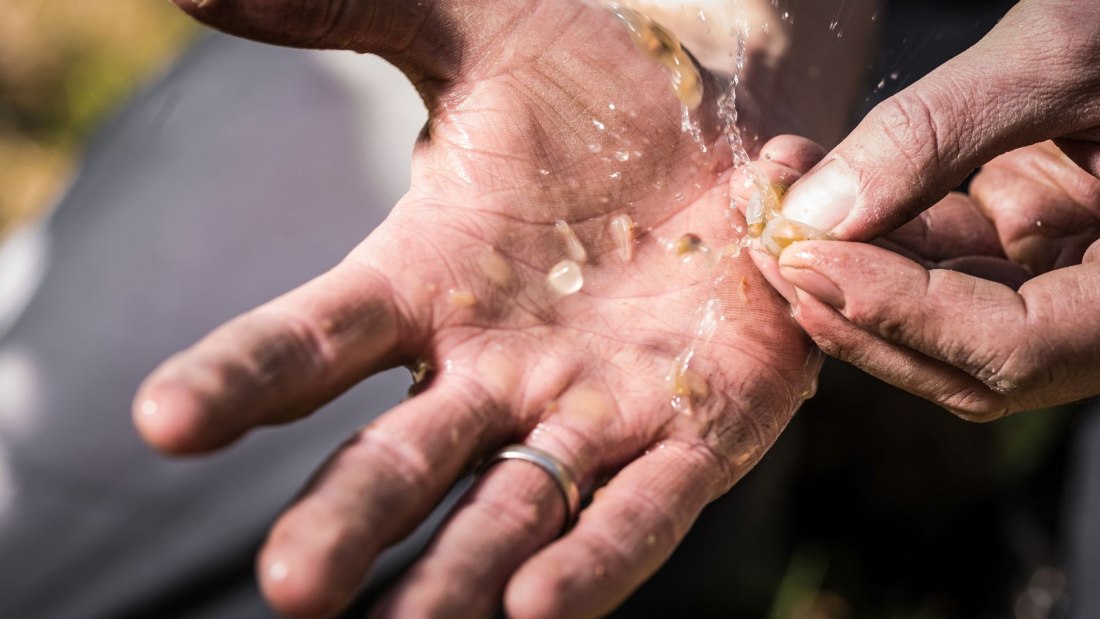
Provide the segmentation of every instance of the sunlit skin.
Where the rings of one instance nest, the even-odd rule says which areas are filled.
[[[1100,182],[1049,141],[1010,152],[986,164],[970,185],[970,194],[952,194],[891,235],[885,249],[866,244],[834,241],[794,243],[777,259],[781,278],[770,278],[798,306],[794,315],[824,350],[902,388],[940,404],[967,420],[989,421],[1014,412],[1061,404],[1097,394],[1100,377],[1100,316],[1095,309],[1100,301]],[[775,261],[758,258],[767,273]]]
[[[1056,405],[1100,393],[1100,249],[1097,219],[1100,209],[1100,4],[1090,0],[1022,0],[977,44],[876,107],[816,168],[791,187],[782,212],[845,241],[869,241],[916,217],[907,242],[933,246],[944,269],[929,270],[893,254],[863,244],[827,242],[795,243],[776,261],[760,261],[771,282],[798,305],[797,318],[823,349],[889,382],[942,405],[969,420],[991,420],[1019,410]],[[956,194],[940,200],[978,168],[969,197]]]
[[[488,453],[510,442],[524,442],[554,454],[573,472],[586,492],[610,479],[567,536],[555,539],[563,524],[563,502],[548,476],[526,463],[502,462],[484,475],[378,610],[379,616],[487,616],[502,603],[514,617],[587,617],[607,612],[661,565],[702,508],[751,470],[790,420],[819,367],[814,348],[747,257],[725,258],[716,271],[702,260],[685,264],[660,241],[693,233],[716,248],[732,240],[741,216],[730,209],[730,156],[721,147],[704,154],[680,129],[680,108],[663,67],[639,54],[616,19],[603,11],[565,0],[493,2],[491,11],[472,3],[345,3],[343,12],[278,0],[178,2],[199,19],[253,38],[301,46],[338,46],[380,53],[407,72],[425,99],[431,117],[415,150],[412,188],[382,224],[329,273],[225,325],[163,364],[146,380],[135,400],[135,421],[148,442],[170,453],[202,453],[226,446],[253,428],[298,420],[366,377],[389,367],[425,361],[437,370],[413,397],[366,427],[337,450],[274,526],[257,562],[262,588],[276,609],[291,616],[326,617],[346,606],[380,551],[410,533],[452,485]],[[703,302],[719,298],[724,319],[691,363],[688,413],[674,411],[668,370],[693,337]],[[547,273],[568,254],[557,220],[565,221],[586,249],[583,290],[565,297],[548,286]],[[820,151],[790,137],[770,142],[760,153],[788,183],[817,161]],[[700,106],[706,140],[717,141],[712,106]],[[622,228],[622,215],[630,215],[632,244],[624,251]],[[620,147],[632,153],[625,162],[612,155]],[[317,225],[325,225],[323,203],[317,204]]]

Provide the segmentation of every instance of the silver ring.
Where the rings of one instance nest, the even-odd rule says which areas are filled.
[[[488,457],[480,469],[479,473],[483,473],[496,463],[506,460],[518,460],[528,462],[537,466],[548,474],[555,482],[565,503],[566,513],[561,535],[565,534],[572,526],[577,516],[580,504],[580,490],[571,472],[559,461],[553,456],[542,450],[522,444],[514,444],[505,447]]]

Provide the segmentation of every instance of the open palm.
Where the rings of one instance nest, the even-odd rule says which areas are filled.
[[[487,616],[503,600],[512,616],[591,616],[613,608],[664,561],[701,510],[755,464],[789,420],[818,368],[809,344],[746,256],[713,259],[741,220],[729,207],[730,157],[721,147],[704,152],[680,129],[680,109],[661,67],[637,52],[613,15],[575,2],[387,2],[301,3],[273,0],[180,0],[180,4],[201,19],[246,36],[292,45],[339,46],[380,53],[405,70],[427,101],[431,117],[414,154],[413,188],[380,226],[336,268],[302,287],[231,322],[165,363],[147,380],[135,402],[138,425],[150,442],[170,452],[200,452],[222,447],[254,427],[299,419],[375,372],[406,363],[427,370],[416,394],[342,445],[274,528],[259,561],[263,585],[274,606],[293,616],[326,616],[347,604],[379,552],[409,533],[477,462],[506,443],[523,442],[551,453],[569,467],[585,491],[603,485],[570,533],[550,544],[563,525],[564,507],[550,478],[532,466],[506,461],[484,474],[378,612],[395,616]],[[581,270],[584,284],[568,278],[552,286],[547,275],[568,258]],[[690,233],[713,249],[704,254],[692,240],[679,243],[691,261],[677,255],[677,241]],[[689,372],[680,372],[677,358],[697,341]],[[713,140],[712,108],[703,107],[704,139]]]

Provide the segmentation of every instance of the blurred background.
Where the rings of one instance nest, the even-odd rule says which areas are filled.
[[[0,0],[0,163],[0,236],[9,230],[14,223],[40,212],[59,196],[78,161],[80,149],[94,128],[146,81],[168,66],[200,29],[168,2],[155,0],[110,0],[103,2],[80,0]]]

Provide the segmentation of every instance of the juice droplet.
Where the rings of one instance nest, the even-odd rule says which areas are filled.
[[[777,256],[786,248],[796,242],[808,240],[820,240],[830,238],[828,234],[804,223],[778,216],[769,221],[760,238],[762,246],[773,255]]]
[[[689,233],[680,237],[672,243],[671,248],[673,252],[685,262],[689,261],[697,254],[704,253],[708,251],[707,247],[699,236],[693,233]]]
[[[547,280],[552,289],[563,295],[570,295],[574,294],[582,289],[584,284],[583,272],[581,266],[572,260],[563,260],[555,265],[550,271],[547,277]]]
[[[802,400],[808,400],[813,398],[817,394],[818,388],[818,379],[816,376],[811,379],[800,395]]]
[[[477,305],[478,299],[476,295],[469,291],[460,289],[449,289],[448,294],[450,302],[455,306],[461,308],[471,308]]]
[[[555,221],[555,228],[562,237],[564,242],[567,256],[573,261],[579,263],[583,263],[587,261],[587,252],[572,228],[567,222],[559,219]]]
[[[613,218],[609,223],[612,235],[616,242],[619,257],[625,262],[630,262],[633,256],[634,230],[634,224],[629,215],[621,214]]]
[[[703,83],[699,71],[690,57],[684,50],[678,38],[668,30],[647,16],[635,10],[623,7],[615,3],[610,7],[614,13],[626,26],[636,47],[652,59],[656,60],[668,70],[674,93],[687,108],[694,109],[702,102],[704,91]]]
[[[507,288],[515,281],[516,277],[515,271],[505,258],[493,248],[489,247],[479,258],[479,265],[483,273],[492,284],[502,289]]]
[[[666,378],[672,397],[671,403],[674,409],[685,414],[691,414],[697,402],[709,396],[710,392],[709,382],[689,366],[690,353],[683,353],[674,360]]]

